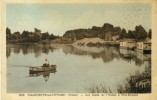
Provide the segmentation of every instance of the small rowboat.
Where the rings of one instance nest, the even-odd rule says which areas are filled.
[[[35,67],[29,67],[29,71],[33,73],[36,72],[42,72],[47,71],[56,70],[56,65],[51,65],[48,67],[41,67],[43,66]]]
[[[44,75],[42,76],[46,75],[49,75],[51,73],[55,73],[56,71],[57,70],[53,70],[49,71],[37,72],[32,73],[32,72],[29,73],[29,77],[36,77]]]

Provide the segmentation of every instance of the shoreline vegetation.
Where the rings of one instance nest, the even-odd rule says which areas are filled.
[[[17,31],[18,32],[11,33],[11,28],[10,30],[7,26],[6,31],[6,37],[7,43],[20,43],[29,44],[33,43],[46,44],[54,43],[55,44],[69,44],[81,46],[87,46],[91,47],[93,46],[97,46],[97,47],[106,45],[107,46],[112,46],[119,47],[120,43],[120,41],[134,41],[138,42],[141,41],[143,42],[148,39],[151,39],[151,35],[152,33],[150,28],[148,32],[144,29],[144,27],[140,25],[135,27],[135,30],[128,30],[128,32],[127,33],[126,29],[118,27],[114,27],[112,24],[106,23],[101,27],[93,26],[92,28],[86,29],[79,29],[69,30],[64,33],[63,36],[57,36],[52,33],[51,34],[48,32],[42,33],[42,31],[36,28],[34,28],[34,32],[25,31],[25,30],[21,33]]]
[[[140,73],[141,72],[137,72],[133,75],[131,75],[127,78],[126,79],[124,83],[126,84],[123,85],[117,84],[117,93],[151,93],[151,75],[150,70],[146,68],[144,72]],[[113,93],[115,92],[111,90],[110,87],[106,87],[105,84],[101,83],[103,84],[92,84],[85,88],[84,87],[85,91],[87,91],[89,93]]]

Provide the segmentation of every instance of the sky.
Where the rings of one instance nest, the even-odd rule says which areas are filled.
[[[18,31],[21,33],[25,30],[30,31],[34,31],[34,27],[39,29],[43,32],[47,32],[62,36],[67,30],[69,30],[81,28],[90,28],[93,26],[97,26],[101,27],[105,23],[109,23],[115,26],[121,26],[119,27],[124,28],[127,30],[134,30],[136,25],[142,25],[146,30],[147,32],[151,27],[151,4],[35,4],[9,3],[8,5],[7,3],[6,14],[6,19],[7,27],[9,27],[10,28],[12,33]]]

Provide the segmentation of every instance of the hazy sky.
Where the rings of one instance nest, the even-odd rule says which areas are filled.
[[[134,29],[136,25],[142,25],[148,31],[151,27],[151,4],[7,4],[7,25],[11,30],[11,32],[20,31],[18,32],[23,32],[23,30],[34,31],[34,28],[38,28],[42,30],[42,32],[47,32],[52,33],[58,35],[62,35],[68,30],[80,28],[90,28],[93,26],[101,26],[105,23],[109,23],[114,25],[115,26],[119,26],[122,28],[126,28],[126,30],[130,30],[129,29],[133,30]]]

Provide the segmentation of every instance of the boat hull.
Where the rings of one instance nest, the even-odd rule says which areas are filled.
[[[42,75],[46,75],[51,73],[55,73],[57,71],[55,70],[50,70],[52,71],[48,71],[36,72],[31,72],[29,73],[29,77],[37,77]]]
[[[29,67],[30,74],[31,73],[40,72],[49,71],[56,70],[56,65],[52,65],[48,67],[41,67],[43,66],[35,67]]]

